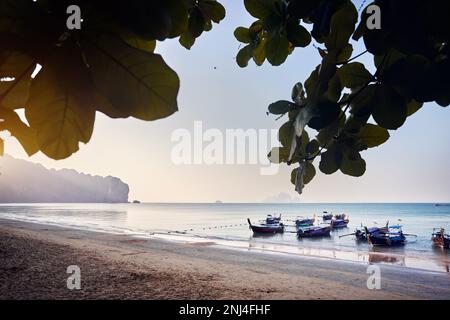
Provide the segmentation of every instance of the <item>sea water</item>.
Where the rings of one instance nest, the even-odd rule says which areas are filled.
[[[430,239],[434,227],[444,227],[450,234],[450,205],[442,204],[333,204],[305,204],[301,203],[281,204],[247,203],[243,204],[211,203],[196,204],[192,203],[180,204],[146,203],[136,204],[0,204],[0,218],[104,232],[123,234],[139,237],[154,237],[177,241],[207,241],[230,247],[276,252],[292,253],[367,262],[376,262],[421,267],[448,272],[449,250],[444,250],[433,247]],[[353,236],[339,237],[353,232],[358,226],[384,226],[388,220],[391,225],[398,224],[403,225],[403,232],[410,235],[405,246],[393,248],[373,247],[366,242],[357,242]],[[336,214],[346,213],[350,220],[348,228],[332,231],[331,237],[316,239],[298,239],[295,232],[294,222],[297,217],[309,218],[315,215],[319,224],[323,211]],[[255,236],[249,228],[247,218],[256,223],[268,214],[277,215],[281,214],[283,221],[287,226],[285,233],[266,236]],[[435,267],[425,266],[431,262]]]

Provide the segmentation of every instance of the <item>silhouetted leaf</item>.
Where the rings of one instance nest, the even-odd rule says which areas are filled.
[[[339,170],[341,166],[342,160],[342,151],[334,145],[332,145],[329,149],[321,154],[321,158],[319,166],[319,168],[323,173],[328,174],[332,174]]]
[[[271,14],[274,9],[274,4],[275,0],[244,0],[244,4],[246,9],[250,14],[256,18],[262,19]]]
[[[199,7],[203,14],[210,19],[216,23],[218,23],[225,18],[226,12],[225,8],[218,2],[214,0],[207,0],[199,2]]]
[[[347,151],[343,153],[342,162],[340,168],[341,172],[347,175],[358,177],[362,176],[365,173],[366,169],[366,164],[365,160],[361,157],[360,153],[352,150],[345,150]]]
[[[408,117],[412,115],[418,111],[423,105],[423,103],[418,102],[414,100],[413,100],[407,104],[407,115]]]
[[[179,80],[177,74],[165,64],[160,55],[148,53],[129,47],[119,39],[109,36],[102,36],[93,41],[88,42],[86,48],[86,54],[92,78],[99,93],[106,97],[115,110],[114,116],[126,117],[130,116],[145,120],[154,120],[166,117],[177,111],[177,96],[179,88]]]
[[[349,40],[355,29],[355,25],[358,19],[357,11],[355,7],[351,1],[345,1],[343,5],[334,13],[331,19],[330,28],[330,34],[326,37],[325,42],[326,47],[330,50],[337,49],[342,49],[348,44]]]
[[[276,66],[280,65],[285,62],[289,53],[289,42],[285,34],[281,35],[277,35],[268,39],[266,45],[266,53],[267,59],[272,65]]]
[[[39,151],[39,147],[37,143],[36,132],[21,121],[17,113],[11,110],[0,108],[0,119],[4,120],[2,123],[0,120],[0,130],[7,130],[17,139],[24,149],[28,156],[32,156],[34,154]]]
[[[402,126],[406,120],[407,116],[407,107],[404,98],[399,95],[394,89],[389,86],[381,84],[377,86],[375,96],[375,107],[372,113],[373,117],[377,124],[384,128],[394,130]]]
[[[288,101],[283,100],[279,100],[281,101],[278,101],[269,105],[268,109],[270,113],[279,115],[287,113],[290,109],[290,107],[292,103]]]
[[[370,148],[376,147],[384,143],[388,140],[390,136],[388,130],[379,126],[371,124],[365,124],[360,130],[358,134],[358,136],[362,141],[365,146],[365,147]]]
[[[362,86],[369,82],[372,78],[372,74],[366,69],[362,63],[357,62],[353,62],[348,64],[343,65],[342,67],[338,69],[337,73],[343,86],[352,89]]]
[[[0,79],[5,78],[14,78],[14,81],[0,81],[0,94],[3,98],[1,102],[2,107],[12,109],[24,108],[29,95],[29,91],[31,83],[31,75],[35,67],[35,63],[31,57],[20,52],[7,52],[3,61],[0,60]]]
[[[244,27],[239,27],[235,29],[234,34],[235,38],[240,42],[245,43],[250,43],[252,39],[251,38],[249,33],[249,29]]]
[[[311,41],[311,36],[307,30],[302,26],[296,23],[288,23],[286,28],[288,41],[289,40],[295,47],[305,47],[309,45]]]
[[[306,149],[306,153],[311,155],[315,155],[319,150],[319,142],[316,140],[312,140],[307,144]]]
[[[238,65],[242,68],[247,67],[248,65],[248,63],[252,57],[251,45],[247,45],[238,52],[236,59]]]
[[[67,78],[63,80],[59,77],[59,65],[52,64],[48,64],[41,71],[33,81],[30,92],[30,98],[27,104],[26,112],[26,116],[31,128],[36,131],[37,141],[41,151],[53,159],[63,159],[68,157],[79,149],[79,142],[87,143],[90,139],[93,129],[95,118],[95,110],[93,107],[93,101],[89,91],[85,90],[82,75],[78,70],[71,68],[72,73],[66,69]]]

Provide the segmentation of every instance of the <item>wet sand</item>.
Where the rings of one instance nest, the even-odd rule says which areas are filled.
[[[369,290],[366,284],[368,276],[365,264],[287,254],[278,254],[229,249],[215,246],[214,242],[202,243],[181,243],[152,239],[137,239],[130,236],[83,231],[0,219],[0,299],[450,299],[450,273],[424,271],[398,266],[381,265],[381,290]],[[78,265],[81,271],[81,290],[68,290],[66,284],[68,275],[66,271],[69,265]]]

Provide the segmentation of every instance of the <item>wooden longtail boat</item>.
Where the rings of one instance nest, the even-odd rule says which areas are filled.
[[[281,219],[281,213],[278,217],[274,216],[273,216],[269,214],[266,219],[266,224],[273,224],[280,223]]]
[[[312,226],[316,220],[314,216],[313,218],[299,219],[298,219],[295,221],[296,227],[305,227]]]
[[[446,234],[445,233],[445,229],[443,228],[434,228],[433,230],[432,237],[432,241],[435,246],[441,247],[446,249],[450,249],[450,235]]]
[[[325,237],[330,236],[331,228],[331,226],[322,227],[318,226],[309,226],[311,227],[302,228],[298,228],[297,232],[297,236],[302,238],[307,237]]]
[[[348,217],[344,214],[340,215],[336,215],[331,221],[331,227],[334,229],[342,228],[346,228],[349,222],[349,221]]]
[[[328,221],[332,219],[333,218],[333,214],[328,214],[328,212],[326,211],[324,211],[322,216],[322,220],[324,221]]]
[[[399,246],[405,244],[406,238],[404,234],[400,225],[395,226],[390,226],[388,232],[384,232],[379,229],[375,231],[369,231],[368,228],[365,228],[368,235],[368,240],[370,244],[380,246]]]
[[[251,229],[254,233],[262,234],[266,234],[283,233],[284,231],[284,225],[281,223],[262,223],[257,225],[253,225],[250,220],[251,219],[247,219],[248,222]]]

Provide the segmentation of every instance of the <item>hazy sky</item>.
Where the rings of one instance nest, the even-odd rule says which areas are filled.
[[[130,198],[150,202],[211,202],[219,199],[228,202],[259,202],[283,192],[307,202],[439,202],[450,201],[450,172],[448,168],[450,135],[450,110],[429,103],[415,115],[397,132],[391,132],[391,139],[379,148],[362,153],[367,162],[367,173],[361,178],[352,178],[339,173],[328,176],[319,173],[311,184],[306,187],[302,196],[297,196],[289,180],[291,168],[283,166],[278,174],[271,176],[261,176],[259,165],[176,165],[171,160],[171,152],[175,143],[170,141],[174,129],[185,128],[193,132],[194,121],[202,119],[204,129],[216,128],[222,131],[226,129],[277,129],[284,121],[276,121],[265,113],[269,103],[282,99],[289,99],[292,86],[299,81],[304,81],[321,59],[314,49],[297,49],[282,67],[272,67],[266,63],[263,67],[256,67],[252,61],[247,69],[240,69],[234,61],[239,45],[232,35],[237,26],[248,26],[253,20],[246,12],[241,0],[223,0],[227,10],[226,20],[201,37],[191,51],[186,51],[175,40],[159,44],[158,49],[168,64],[178,72],[181,80],[181,89],[179,97],[179,112],[169,118],[153,122],[146,122],[132,119],[114,120],[98,113],[92,140],[88,145],[82,145],[80,151],[70,158],[62,161],[53,161],[38,153],[30,159],[52,168],[72,168],[86,173],[118,176],[131,186]],[[13,138],[6,140],[6,151],[15,157],[28,158]],[[362,49],[356,48],[354,53],[359,53]]]

